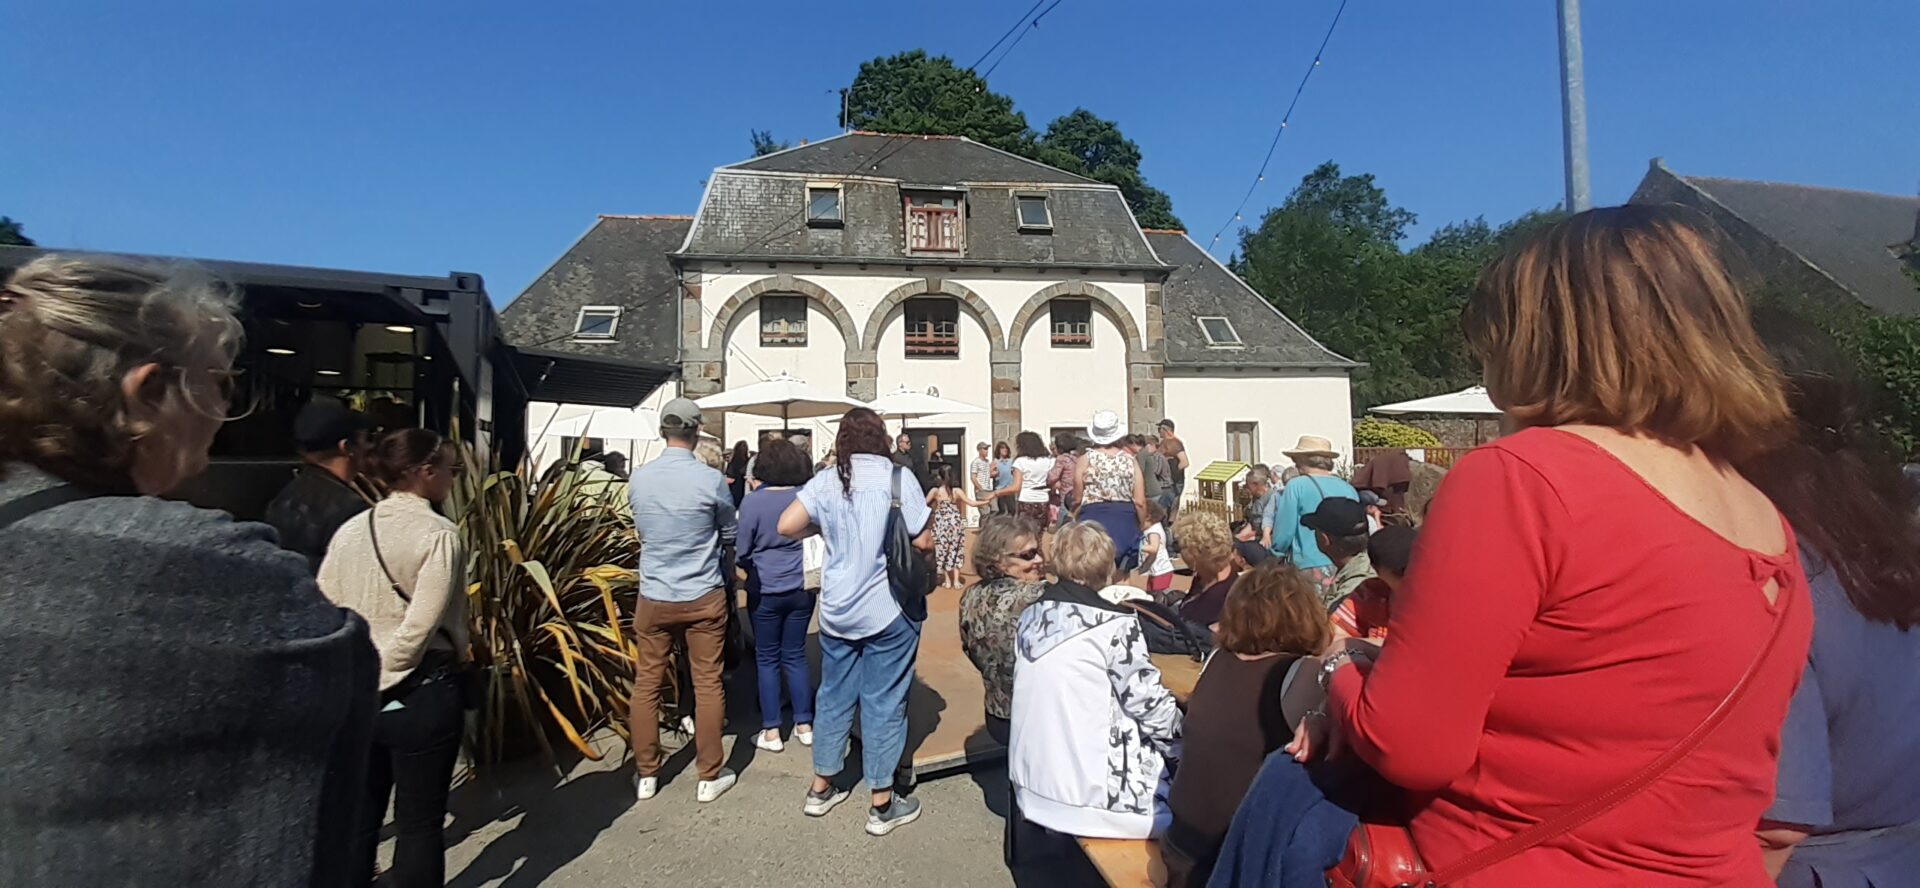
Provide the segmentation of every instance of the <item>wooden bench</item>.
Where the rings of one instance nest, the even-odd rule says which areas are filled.
[[[1158,842],[1150,839],[1123,839],[1077,838],[1078,845],[1108,885],[1114,888],[1161,888],[1166,884],[1167,876]]]

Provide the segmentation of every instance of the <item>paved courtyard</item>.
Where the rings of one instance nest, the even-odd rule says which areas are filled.
[[[1076,886],[1101,884],[1080,860],[1055,859],[1011,875],[1000,858],[1005,767],[995,764],[922,781],[914,792],[924,806],[920,820],[881,839],[864,834],[865,805],[859,792],[825,819],[806,818],[799,811],[810,769],[810,750],[793,743],[781,754],[765,753],[729,736],[729,764],[742,774],[738,786],[713,804],[696,804],[690,747],[672,756],[660,794],[645,804],[635,801],[623,746],[609,735],[603,762],[582,761],[563,781],[551,769],[523,765],[495,778],[469,781],[455,789],[448,840],[448,884],[454,888],[490,886],[715,886],[912,884],[988,888],[1016,885]]]

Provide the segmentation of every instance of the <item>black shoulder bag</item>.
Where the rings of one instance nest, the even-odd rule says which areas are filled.
[[[932,587],[933,573],[925,557],[913,545],[914,534],[906,527],[901,508],[901,468],[895,466],[891,479],[891,502],[886,532],[882,544],[891,591],[904,616],[915,623],[924,622],[927,617],[926,599]]]
[[[480,709],[484,698],[484,690],[476,672],[463,662],[458,652],[442,652],[430,650],[424,653],[420,663],[406,678],[382,694],[383,702],[402,699],[421,686],[434,681],[453,680],[457,682],[464,708],[471,710]],[[377,539],[377,505],[367,511],[369,541],[377,562],[391,590],[411,607],[412,599],[397,581],[385,561]],[[457,644],[442,624],[435,630],[446,636],[450,644]]]

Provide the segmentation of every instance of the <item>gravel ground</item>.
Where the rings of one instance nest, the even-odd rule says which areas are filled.
[[[624,745],[609,738],[602,762],[582,761],[562,780],[552,768],[524,767],[456,787],[446,869],[450,888],[490,886],[713,886],[909,884],[989,888],[1012,885],[1057,886],[1100,885],[1097,875],[1071,854],[1011,873],[1002,863],[1001,840],[1006,787],[1004,766],[992,765],[922,781],[913,793],[924,805],[920,819],[880,839],[864,834],[865,796],[860,791],[825,818],[807,818],[799,811],[810,773],[810,749],[791,743],[783,754],[767,753],[729,736],[729,765],[742,775],[736,788],[706,806],[695,802],[690,746],[669,759],[659,795],[645,803],[635,801]]]

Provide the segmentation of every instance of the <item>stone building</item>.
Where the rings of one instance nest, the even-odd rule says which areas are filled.
[[[1320,434],[1349,449],[1351,408],[1347,377],[1357,364],[1324,348],[1180,232],[1141,230],[1117,188],[961,138],[851,133],[716,169],[693,217],[604,216],[501,314],[511,342],[648,364],[674,363],[680,375],[650,401],[681,394],[696,398],[787,372],[819,387],[865,401],[903,386],[980,406],[983,412],[913,420],[916,439],[937,435],[943,453],[967,459],[977,441],[1009,441],[1022,429],[1043,433],[1083,428],[1094,410],[1112,410],[1142,433],[1164,417],[1174,418],[1197,463],[1213,459],[1271,460],[1300,434]],[[729,445],[778,428],[780,420],[734,415],[716,427]],[[794,423],[822,438],[824,423]]]

